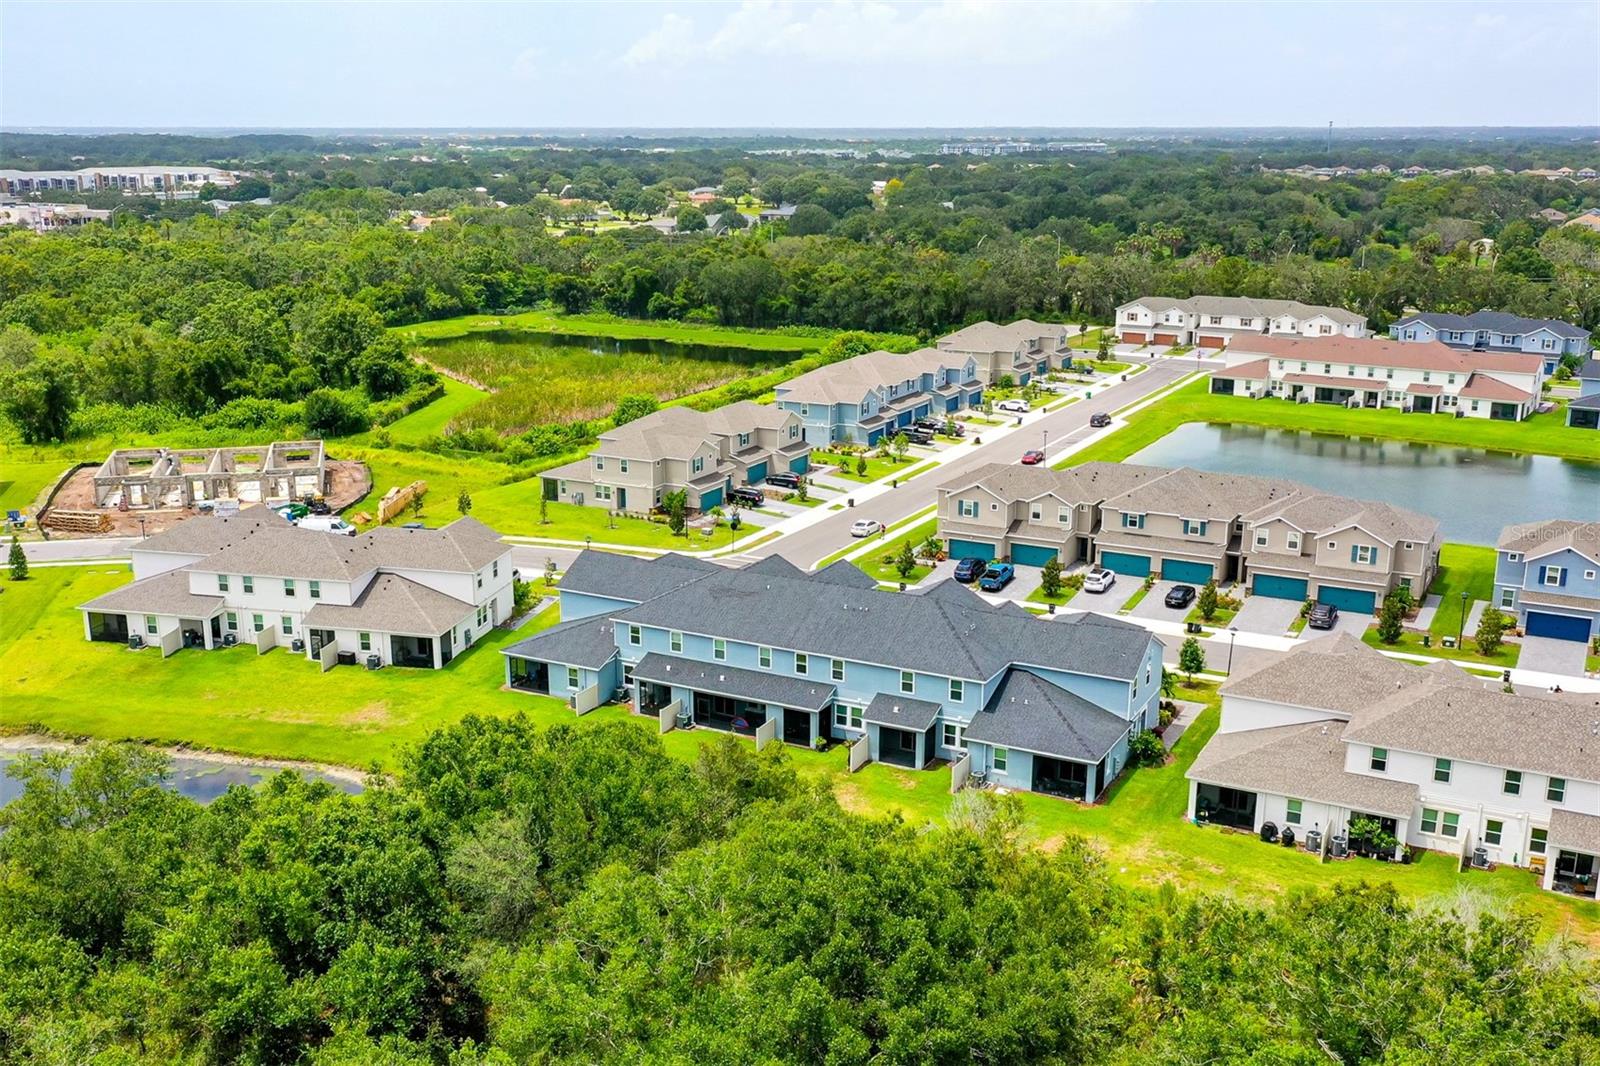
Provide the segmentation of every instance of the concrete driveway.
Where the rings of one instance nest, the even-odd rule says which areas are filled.
[[[1517,664],[1518,670],[1524,670],[1581,677],[1584,673],[1586,646],[1584,642],[1563,640],[1545,637],[1526,636],[1521,639],[1521,650]]]
[[[1170,608],[1165,605],[1164,598],[1168,592],[1181,582],[1157,580],[1141,602],[1128,613],[1131,617],[1162,620],[1176,622],[1182,622],[1193,609],[1198,597],[1199,589],[1196,585],[1197,598],[1184,608]]]
[[[1284,635],[1297,616],[1302,605],[1301,601],[1255,595],[1246,597],[1232,624],[1241,631],[1276,636]]]

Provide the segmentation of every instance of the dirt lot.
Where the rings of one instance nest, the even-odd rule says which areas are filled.
[[[52,509],[73,510],[100,510],[108,516],[111,524],[109,530],[100,534],[79,534],[56,531],[51,535],[57,539],[93,536],[116,537],[158,533],[200,513],[193,509],[146,509],[119,511],[114,508],[95,508],[94,484],[95,467],[87,467],[78,471],[64,484],[52,503]],[[337,512],[365,496],[371,489],[371,473],[361,461],[329,459],[325,463],[329,488],[326,495],[330,507]]]

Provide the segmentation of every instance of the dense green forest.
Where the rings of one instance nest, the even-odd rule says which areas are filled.
[[[111,427],[203,418],[230,429],[294,423],[329,436],[374,422],[369,404],[426,398],[429,375],[412,367],[382,327],[535,306],[754,327],[830,327],[933,336],[971,321],[1026,316],[1104,322],[1117,304],[1140,294],[1214,293],[1280,297],[1354,307],[1381,329],[1408,306],[1461,312],[1486,307],[1600,323],[1600,236],[1577,227],[1549,228],[1536,214],[1544,206],[1579,207],[1586,186],[1501,174],[1392,179],[1371,174],[1324,182],[1259,171],[1228,154],[1130,153],[1076,160],[822,161],[709,150],[662,154],[494,151],[429,162],[372,154],[266,171],[259,180],[279,203],[214,215],[204,201],[126,200],[110,224],[50,236],[14,231],[0,237],[0,404],[26,440],[45,441]],[[719,182],[725,193],[800,204],[792,220],[729,235],[665,238],[650,229],[551,226],[571,212],[552,192],[580,206],[603,201],[637,218],[699,182]],[[449,211],[450,218],[416,234],[399,225],[407,209]],[[1474,255],[1472,240],[1493,237],[1493,256]]]
[[[1578,1063],[1600,1056],[1600,972],[1591,956],[1536,938],[1530,919],[1483,912],[1466,896],[1450,910],[1416,910],[1385,888],[1297,895],[1263,909],[1216,896],[1128,890],[1079,839],[1046,851],[1018,846],[1018,815],[1004,798],[968,793],[954,800],[949,828],[927,829],[846,813],[821,787],[798,778],[777,746],[762,754],[725,737],[691,766],[667,757],[655,737],[626,725],[536,732],[525,721],[469,718],[418,746],[396,776],[355,797],[285,772],[255,791],[237,787],[205,808],[158,787],[164,759],[146,749],[109,747],[24,760],[13,770],[26,789],[0,812],[0,1061],[22,1063],[506,1064],[535,1061],[1089,1063]]]

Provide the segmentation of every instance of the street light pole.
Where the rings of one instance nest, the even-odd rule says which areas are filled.
[[[1464,635],[1464,628],[1468,607],[1469,593],[1464,589],[1460,594],[1461,604],[1461,610],[1458,627],[1457,649],[1461,648]]]
[[[1234,646],[1236,638],[1237,630],[1235,626],[1229,626],[1230,639],[1229,652],[1226,672],[1231,678],[1231,669]]]

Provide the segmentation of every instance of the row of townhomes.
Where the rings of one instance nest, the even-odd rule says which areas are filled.
[[[1527,635],[1586,642],[1600,637],[1600,523],[1557,519],[1506,527],[1498,537],[1495,582],[1496,607],[1515,615],[1519,625]]]
[[[393,665],[438,668],[512,614],[511,550],[492,529],[469,517],[436,529],[378,528],[355,538],[294,527],[266,508],[256,507],[231,517],[195,517],[138,543],[131,551],[134,582],[81,605],[86,639],[159,648],[164,657],[186,647],[207,648],[250,643],[263,652],[282,645],[331,667],[342,653],[369,666]]]
[[[1370,336],[1365,316],[1340,308],[1304,304],[1294,301],[1240,297],[1197,296],[1189,298],[1147,297],[1116,307],[1115,322],[1119,340],[1125,343],[1223,348],[1245,335],[1337,336],[1357,339]]]
[[[1070,332],[1067,326],[1024,319],[1001,325],[986,321],[973,324],[937,340],[936,347],[942,352],[970,355],[977,361],[977,378],[986,385],[995,385],[1008,376],[1018,385],[1027,385],[1035,378],[1062,367],[1072,359],[1066,345]]]
[[[1567,404],[1567,425],[1571,427],[1594,430],[1600,429],[1600,357],[1590,357],[1580,368],[1577,375],[1579,386],[1579,396]]]
[[[1347,634],[1316,640],[1222,687],[1221,725],[1190,768],[1190,817],[1257,832],[1268,822],[1304,837],[1312,829],[1329,838],[1348,832],[1357,817],[1376,822],[1400,844],[1445,852],[1482,864],[1508,864],[1542,871],[1545,887],[1594,897],[1600,836],[1600,708],[1594,695],[1539,697],[1511,694],[1444,661],[1421,667],[1392,660]]]
[[[977,359],[970,354],[923,349],[905,355],[876,350],[812,370],[776,387],[775,407],[801,420],[804,438],[814,443],[849,442],[870,445],[919,419],[948,416],[967,410],[981,401],[984,383],[979,376]]]
[[[1309,402],[1520,422],[1536,411],[1545,378],[1544,361],[1539,355],[1491,352],[1461,352],[1437,341],[1415,342],[1375,339],[1263,337],[1238,338],[1224,353],[1225,368],[1212,374],[1212,393]]]
[[[866,741],[869,758],[917,770],[946,759],[1001,786],[1096,800],[1126,766],[1130,737],[1157,724],[1162,645],[1144,629],[1088,613],[1048,623],[1011,604],[995,607],[953,580],[908,595],[880,590],[870,577],[844,561],[807,575],[776,555],[738,570],[671,554],[650,561],[585,550],[565,573],[560,586],[561,624],[504,649],[510,689],[566,697],[580,713],[625,691],[637,713],[811,747],[821,739]]]
[[[1349,611],[1372,613],[1386,593],[1397,586],[1412,589],[1419,598],[1436,576],[1441,541],[1436,519],[1385,504],[1329,494],[1293,481],[1245,475],[1091,461],[1066,470],[991,463],[938,486],[937,523],[952,557],[1004,558],[1021,565],[1040,565],[1055,557],[1065,565],[1094,562],[1117,573],[1195,583],[1237,581],[1257,595],[1298,600],[1316,599]]]
[[[646,513],[661,506],[665,494],[685,490],[690,510],[704,510],[723,504],[730,488],[762,484],[771,473],[808,471],[810,451],[800,416],[781,407],[744,401],[706,412],[671,406],[603,433],[587,458],[545,472],[542,476],[543,497],[550,501],[598,507],[619,512]]]
[[[1478,352],[1519,353],[1541,356],[1546,374],[1553,374],[1563,355],[1588,355],[1591,351],[1589,331],[1565,322],[1549,319],[1530,319],[1503,312],[1484,309],[1469,315],[1428,312],[1405,315],[1390,327],[1390,337],[1405,343],[1440,342],[1454,349]]]

